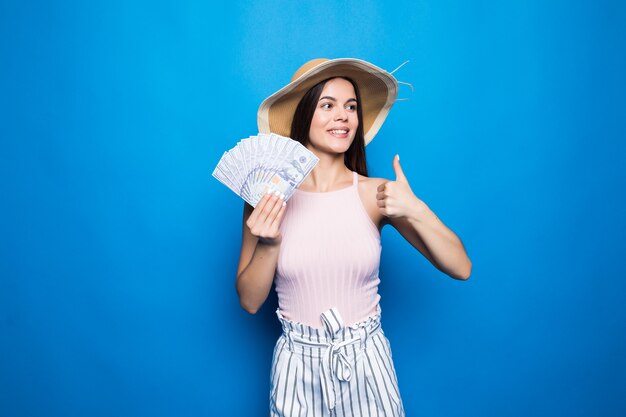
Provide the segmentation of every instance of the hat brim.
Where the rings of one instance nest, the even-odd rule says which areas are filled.
[[[275,133],[289,138],[291,131],[291,125],[296,107],[306,92],[316,84],[326,79],[341,76],[351,78],[359,87],[362,103],[360,103],[363,116],[363,129],[366,146],[379,131],[397,97],[398,89],[398,84],[395,78],[388,72],[365,61],[351,58],[341,58],[325,61],[314,67],[292,82],[267,98],[260,105],[257,116],[258,129],[262,133]]]

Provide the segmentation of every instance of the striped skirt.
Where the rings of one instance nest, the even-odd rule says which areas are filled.
[[[338,311],[334,307],[321,314],[323,329],[318,329],[288,320],[277,309],[276,313],[282,325],[283,333],[279,338],[274,349],[270,381],[270,417],[304,417],[349,416],[369,417],[376,416],[405,416],[389,343],[381,328],[379,307],[377,315],[352,326],[344,326]]]

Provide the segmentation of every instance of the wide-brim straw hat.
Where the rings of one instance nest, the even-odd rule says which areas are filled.
[[[352,58],[345,58],[331,59],[319,58],[307,62],[298,69],[293,76],[290,83],[264,100],[259,107],[257,117],[259,132],[264,133],[274,133],[282,136],[289,137],[291,133],[291,125],[295,111],[300,101],[307,91],[321,81],[335,77],[348,77],[356,83],[360,92],[362,103],[360,103],[363,117],[363,126],[365,145],[369,143],[379,131],[397,97],[398,91],[398,83],[394,76],[386,71],[368,62]]]

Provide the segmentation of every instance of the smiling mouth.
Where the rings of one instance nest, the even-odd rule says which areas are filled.
[[[345,137],[349,133],[349,129],[332,129],[328,131],[330,133],[334,136]]]

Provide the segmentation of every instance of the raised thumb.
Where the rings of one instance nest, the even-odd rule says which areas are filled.
[[[399,161],[400,159],[399,155],[395,155],[393,162],[393,166],[396,176],[396,181],[399,181],[408,182],[406,177],[402,169]]]

